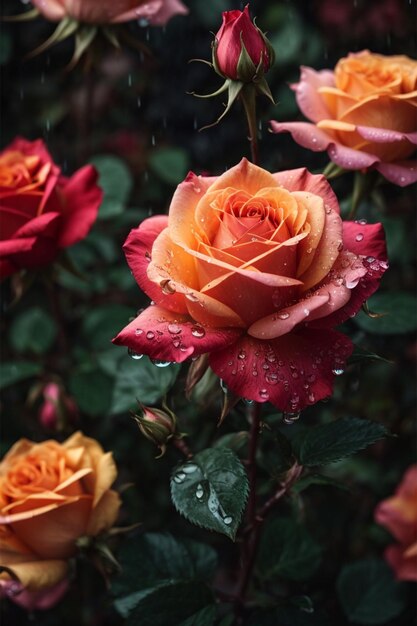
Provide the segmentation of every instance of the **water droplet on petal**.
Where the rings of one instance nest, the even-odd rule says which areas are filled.
[[[196,325],[191,328],[191,333],[194,337],[198,338],[202,338],[204,337],[206,333],[205,329],[202,326]]]
[[[167,367],[172,364],[170,361],[166,361],[155,359],[151,359],[151,361],[156,367],[163,368]]]
[[[336,368],[332,370],[332,373],[337,376],[339,376],[343,374],[344,372],[344,370],[340,368]]]
[[[128,351],[129,356],[133,359],[136,360],[140,360],[145,355],[136,352],[129,348]]]
[[[171,323],[169,323],[167,328],[169,333],[175,335],[175,334],[179,334],[182,332],[182,328],[179,324]]]
[[[193,293],[187,293],[186,292],[185,297],[192,302],[198,302],[199,299],[197,295]]]
[[[150,340],[154,339],[155,335],[156,334],[152,331],[148,331],[146,334],[146,338],[149,340]]]
[[[267,389],[261,389],[259,392],[259,396],[264,400],[268,400],[269,396],[269,391],[268,393]]]
[[[162,291],[165,295],[170,295],[174,294],[176,290],[171,280],[167,279],[164,280],[160,282],[160,286]]]
[[[358,233],[355,238],[355,239],[357,242],[361,242],[362,241],[364,237],[363,233]]]
[[[238,359],[243,360],[246,358],[246,352],[244,350],[240,350],[238,354]]]
[[[143,330],[139,328],[138,327],[135,331],[135,335],[139,336],[139,335],[143,334]]]
[[[278,318],[282,320],[288,319],[290,316],[291,315],[287,312],[283,312],[278,314]]]

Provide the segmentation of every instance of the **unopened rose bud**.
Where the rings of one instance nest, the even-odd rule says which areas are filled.
[[[155,408],[148,407],[141,405],[141,415],[132,415],[137,423],[142,434],[160,449],[160,454],[157,459],[165,453],[167,442],[176,434],[176,415],[164,405],[164,410]]]
[[[78,409],[74,401],[63,389],[57,382],[49,382],[44,386],[42,394],[44,399],[38,413],[39,420],[43,427],[52,430],[60,430],[68,422],[75,422],[78,417]]]
[[[243,11],[236,10],[223,12],[223,23],[216,36],[213,45],[213,64],[217,72],[226,78],[236,81],[251,82],[262,76],[267,72],[274,61],[274,51],[266,37],[250,18],[248,4]]]

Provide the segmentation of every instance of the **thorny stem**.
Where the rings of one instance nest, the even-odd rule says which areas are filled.
[[[244,604],[247,590],[250,580],[255,562],[261,534],[261,528],[265,518],[278,501],[282,499],[290,488],[298,479],[302,473],[303,467],[295,463],[287,474],[285,481],[280,484],[279,488],[265,503],[257,513],[253,512],[253,517],[248,517],[248,524],[243,533],[244,543],[247,547],[246,556],[241,572],[242,572],[238,583],[238,589],[235,602],[235,607],[236,621],[239,626],[242,622],[242,611]],[[256,493],[254,499],[256,503]]]
[[[251,155],[252,161],[255,165],[259,165],[259,157],[258,134],[256,110],[256,92],[253,85],[246,85],[243,89],[240,96],[243,103],[248,125],[249,135],[249,139],[251,147]]]

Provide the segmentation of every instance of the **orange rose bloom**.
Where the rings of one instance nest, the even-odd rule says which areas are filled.
[[[401,186],[417,181],[417,168],[415,160],[406,160],[414,153],[417,140],[417,62],[406,56],[384,56],[365,51],[340,59],[333,72],[328,70],[317,71],[307,67],[302,68],[301,79],[294,87],[298,104],[302,112],[313,124],[302,122],[272,122],[272,127],[275,132],[289,131],[297,143],[314,151],[327,150],[332,161],[343,168],[352,170],[374,168],[390,181]]]
[[[118,334],[114,342],[153,359],[173,362],[208,353],[210,367],[236,395],[259,402],[270,402],[285,412],[295,413],[331,394],[334,375],[340,374],[353,347],[349,338],[333,329],[357,312],[365,300],[376,290],[387,265],[383,230],[380,224],[368,225],[342,221],[337,200],[324,176],[311,175],[305,168],[272,174],[244,160],[218,177],[203,177],[190,173],[174,194],[168,216],[152,216],[130,233],[124,246],[128,262],[139,285],[154,302]]]
[[[95,536],[108,529],[115,523],[120,505],[119,495],[109,488],[118,474],[111,453],[105,453],[98,442],[78,432],[61,444],[52,440],[37,444],[25,439],[18,441],[6,455],[0,464],[0,537],[1,555],[0,566],[8,569],[0,574],[0,580],[18,579],[25,590],[36,591],[51,588],[66,577],[68,566],[67,559],[76,553],[76,540],[83,536]]]
[[[389,530],[398,542],[386,548],[385,557],[399,580],[406,580],[417,581],[417,465],[413,465],[406,472],[394,496],[382,501],[378,506],[375,513],[376,521]]]

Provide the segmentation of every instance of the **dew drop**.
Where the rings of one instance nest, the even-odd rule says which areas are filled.
[[[198,300],[199,300],[197,295],[193,293],[187,293],[186,292],[185,297],[192,302],[198,302]]]
[[[301,412],[299,411],[297,412],[292,412],[284,413],[283,416],[283,422],[288,425],[292,424],[300,418]]]
[[[344,370],[340,368],[336,368],[332,370],[332,373],[336,376],[338,376],[343,375],[344,371]]]
[[[182,329],[180,325],[174,323],[170,323],[167,328],[169,333],[173,335],[180,334],[182,331]]]
[[[144,355],[136,352],[129,348],[128,351],[129,356],[133,359],[135,360],[139,360],[143,358]]]
[[[277,374],[272,372],[268,372],[265,376],[265,379],[269,384],[274,385],[278,384],[278,376]]]
[[[204,495],[204,491],[203,486],[199,483],[196,489],[195,496],[196,494],[197,499],[201,500],[202,499]]]
[[[148,331],[146,334],[146,338],[149,340],[150,340],[154,339],[155,335],[156,334],[152,331]]]
[[[193,473],[198,470],[198,466],[196,464],[192,463],[187,463],[189,464],[184,465],[182,469],[182,470],[185,474],[189,474]]]
[[[167,367],[172,364],[171,363],[170,361],[166,361],[154,359],[151,359],[151,361],[156,367],[163,368]]]
[[[243,360],[246,358],[246,352],[244,350],[240,350],[238,354],[238,359]]]
[[[291,315],[287,312],[281,312],[283,313],[279,313],[278,316],[279,319],[284,320],[288,319],[290,316]]]
[[[223,379],[220,379],[220,383],[219,383],[222,390],[226,395],[228,392],[228,388],[226,384]]]
[[[233,522],[233,518],[231,516],[227,516],[223,518],[223,522],[227,525],[229,525]]]
[[[180,472],[176,474],[175,474],[173,479],[175,483],[179,484],[183,483],[186,477],[186,475],[184,472]]]
[[[160,285],[161,289],[164,295],[170,295],[174,294],[176,290],[172,283],[169,279],[166,279],[162,281],[161,280]]]
[[[202,338],[204,337],[206,333],[205,329],[201,326],[196,325],[191,328],[191,333],[194,337],[198,338]]]
[[[139,335],[143,334],[143,330],[139,328],[138,327],[135,331],[135,335],[139,336]]]
[[[269,391],[268,393],[267,389],[261,389],[259,392],[259,396],[264,400],[268,400],[269,396]]]
[[[363,233],[358,233],[355,238],[355,239],[357,242],[361,242],[362,241],[364,237]]]

